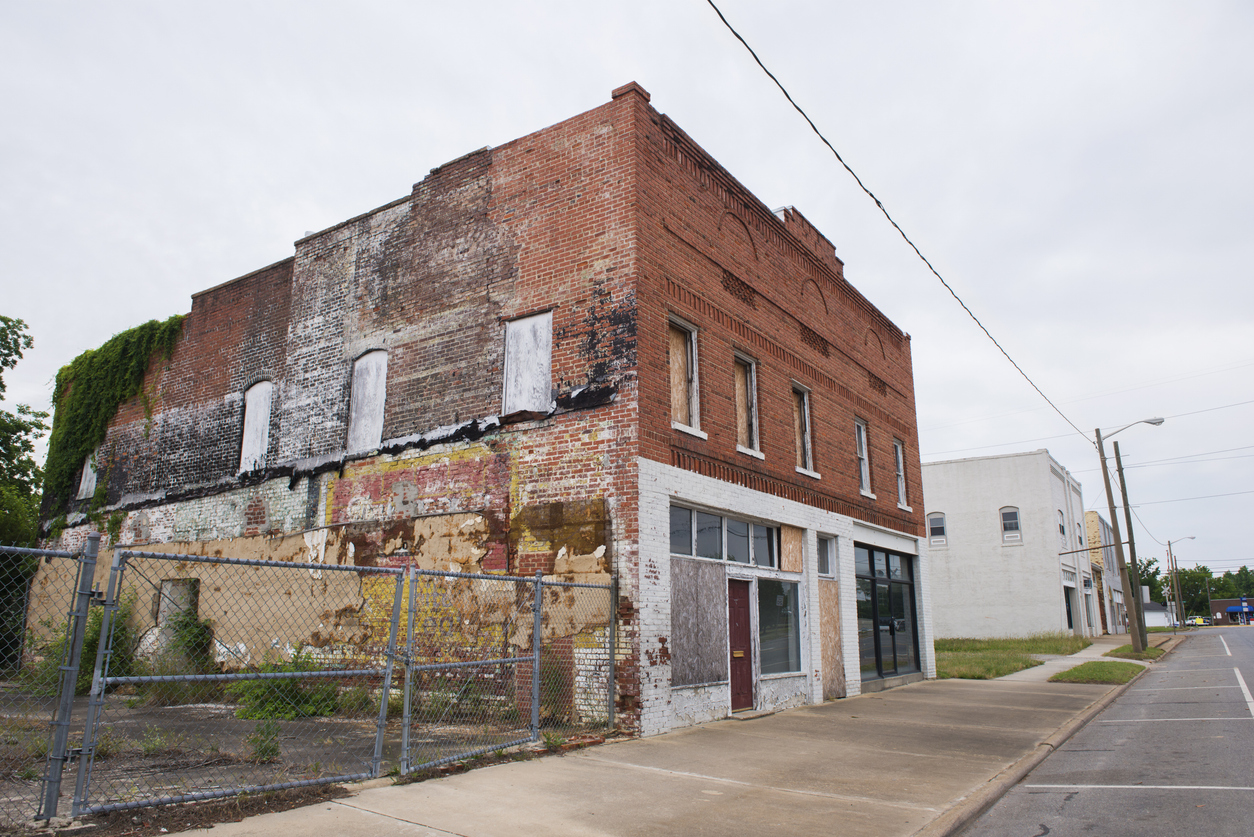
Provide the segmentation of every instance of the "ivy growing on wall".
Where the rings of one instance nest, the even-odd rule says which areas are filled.
[[[118,334],[98,348],[84,352],[58,372],[53,395],[55,410],[45,471],[45,514],[63,509],[74,494],[76,477],[82,464],[104,440],[110,423],[122,403],[142,393],[144,378],[151,357],[159,350],[168,360],[181,336],[185,315],[176,315],[162,322],[153,320]],[[151,413],[145,396],[145,411]]]

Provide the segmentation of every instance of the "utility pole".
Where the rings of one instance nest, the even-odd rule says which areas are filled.
[[[1104,484],[1106,491],[1117,563],[1124,600],[1127,624],[1133,650],[1138,653],[1144,652],[1145,643],[1141,638],[1139,613],[1137,606],[1138,596],[1123,552],[1123,541],[1115,508],[1101,430],[1097,428],[1095,432],[1099,451]]]
[[[1124,510],[1128,528],[1129,568],[1134,585],[1136,596],[1135,604],[1141,648],[1142,652],[1148,645],[1148,637],[1144,617],[1143,601],[1135,548],[1131,515],[1120,455],[1119,444],[1116,440],[1113,444]]]
[[[1180,602],[1180,615],[1181,621],[1183,624],[1184,615],[1183,604],[1181,594],[1181,589],[1179,583],[1179,571],[1172,549],[1173,540],[1168,540],[1167,544],[1168,550],[1168,557],[1169,563],[1173,570],[1173,575],[1175,586],[1176,601]],[[1173,542],[1179,542],[1183,540],[1187,540],[1194,539],[1194,535],[1177,539]],[[1209,584],[1208,586],[1208,611],[1209,609]]]
[[[1211,593],[1209,583],[1212,577],[1208,576],[1206,580],[1207,600],[1207,618],[1213,620],[1213,607],[1211,601]]]

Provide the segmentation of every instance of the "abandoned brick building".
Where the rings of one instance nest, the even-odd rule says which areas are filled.
[[[295,242],[295,256],[197,294],[170,355],[153,354],[141,395],[122,404],[73,491],[45,498],[46,518],[68,515],[50,543],[73,547],[90,529],[82,514],[92,499],[116,520],[114,545],[250,544],[257,558],[282,537],[328,561],[383,561],[400,550],[429,567],[516,574],[612,571],[618,578],[617,720],[645,736],[742,711],[817,703],[933,673],[910,339],[846,281],[832,244],[792,208],[770,211],[630,83],[600,107],[496,148],[479,150],[433,170],[403,198]],[[443,521],[474,530],[475,550],[440,553]]]

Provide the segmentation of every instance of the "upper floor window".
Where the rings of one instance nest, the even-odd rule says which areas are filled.
[[[268,448],[268,438],[272,405],[273,383],[267,380],[261,380],[249,387],[244,396],[244,416],[239,467],[240,474],[265,468]]]
[[[1058,520],[1058,527],[1060,536],[1065,539],[1066,534],[1065,517],[1062,510],[1057,510]]]
[[[810,403],[810,393],[802,387],[794,385],[792,392],[793,418],[795,451],[795,463],[796,469],[813,475],[813,460]]]
[[[552,331],[552,311],[509,321],[506,325],[503,407],[503,415],[523,411],[549,414],[553,407],[551,385]]]
[[[898,506],[904,509],[908,509],[906,486],[905,461],[905,452],[904,443],[899,440],[893,439],[896,474],[898,501]]]
[[[869,462],[868,437],[868,430],[866,422],[856,418],[855,423],[855,440],[860,490],[863,494],[871,495],[871,486]]]
[[[780,549],[780,527],[764,525],[671,505],[670,512],[670,551],[674,554],[701,557],[778,569]]]
[[[84,461],[76,498],[81,500],[93,497],[97,486],[98,474],[98,459],[101,447],[97,447]]]
[[[1018,507],[1003,507],[1000,511],[1001,525],[1003,541],[1007,543],[1021,541],[1021,535],[1019,513]]]
[[[350,398],[350,412],[346,451],[353,454],[378,448],[382,439],[387,373],[387,351],[375,350],[362,355],[354,362]]]
[[[927,523],[929,540],[929,544],[938,546],[947,544],[946,523],[945,515],[942,513],[932,513],[927,516]]]
[[[686,428],[699,429],[700,421],[698,391],[699,387],[696,330],[691,326],[672,320],[669,327],[669,342],[668,347],[670,378],[672,424]]]
[[[734,360],[735,378],[735,401],[737,441],[737,448],[746,452],[755,452],[759,450],[756,388],[756,363],[739,355]]]

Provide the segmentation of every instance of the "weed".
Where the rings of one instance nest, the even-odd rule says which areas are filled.
[[[243,704],[236,712],[237,717],[249,719],[277,719],[292,720],[302,717],[330,715],[337,710],[338,690],[334,683],[322,683],[306,686],[296,677],[280,678],[239,681],[229,686],[227,690]],[[297,651],[289,662],[264,664],[258,669],[262,673],[288,673],[316,671],[317,667],[310,658]]]
[[[371,693],[370,689],[365,686],[354,686],[341,693],[338,698],[339,714],[357,717],[373,715],[377,710],[378,704]]]
[[[17,777],[22,780],[31,781],[42,777],[42,771],[35,765],[28,765],[18,772]]]
[[[551,752],[559,750],[566,742],[566,739],[558,734],[551,732],[543,732],[542,737],[545,745],[545,749]]]
[[[1063,672],[1056,674],[1050,678],[1051,682],[1118,684],[1126,683],[1142,671],[1143,667],[1133,663],[1118,662],[1119,661],[1090,661]]]
[[[146,756],[152,756],[170,750],[177,749],[179,738],[176,734],[168,738],[165,733],[154,727],[150,727],[139,742],[139,749]]]
[[[273,720],[266,720],[258,723],[252,732],[244,739],[251,749],[250,759],[257,763],[267,763],[275,761],[280,754],[279,736],[280,730],[279,724]]]

